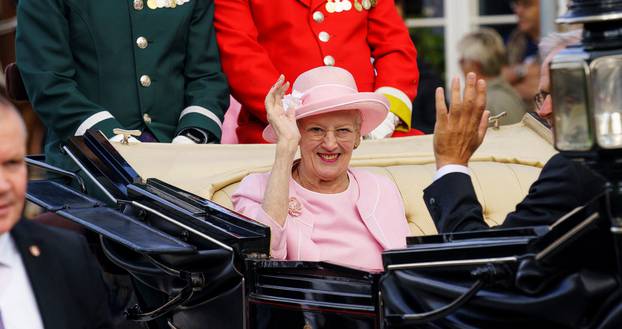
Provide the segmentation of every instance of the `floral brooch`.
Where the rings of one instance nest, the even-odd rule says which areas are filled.
[[[288,213],[290,216],[297,217],[301,215],[302,210],[302,206],[298,199],[294,197],[290,197],[288,203]]]

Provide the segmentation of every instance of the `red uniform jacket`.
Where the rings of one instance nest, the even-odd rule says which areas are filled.
[[[215,24],[223,69],[227,76],[232,94],[242,105],[238,121],[237,135],[241,143],[257,143],[264,142],[260,134],[267,123],[264,101],[265,96],[280,74],[284,74],[287,80],[293,82],[298,75],[312,68],[323,65],[333,65],[344,68],[354,75],[359,91],[377,91],[385,94],[391,103],[391,111],[410,127],[412,101],[416,95],[419,76],[416,61],[416,51],[406,28],[395,7],[393,0],[379,0],[368,10],[357,11],[354,0],[350,0],[351,10],[329,13],[326,9],[327,0],[215,0]]]

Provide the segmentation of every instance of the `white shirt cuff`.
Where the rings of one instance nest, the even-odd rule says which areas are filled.
[[[219,117],[214,113],[207,109],[200,106],[194,105],[192,106],[186,107],[181,113],[179,119],[180,120],[186,115],[190,114],[191,113],[197,113],[202,115],[210,119],[216,123],[221,130],[223,124]]]
[[[171,143],[176,144],[197,144],[189,138],[185,136],[181,135],[179,135],[174,138],[173,139]]]
[[[81,136],[85,134],[86,130],[90,129],[91,128],[100,122],[109,119],[114,118],[114,116],[108,111],[101,111],[92,115],[82,122],[76,131],[74,135],[75,136]]]
[[[470,175],[468,167],[461,165],[450,164],[444,166],[437,170],[434,176],[434,181],[435,181],[446,175],[450,173],[456,173],[454,172],[462,173],[468,175]]]

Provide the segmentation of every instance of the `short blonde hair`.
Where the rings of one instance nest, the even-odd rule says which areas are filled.
[[[493,77],[500,75],[502,67],[506,64],[506,50],[502,38],[495,30],[487,28],[483,28],[477,31],[472,32],[464,36],[458,43],[458,49],[461,54],[461,59],[475,61],[481,63],[482,74]]]

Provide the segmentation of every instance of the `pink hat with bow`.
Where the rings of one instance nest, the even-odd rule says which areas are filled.
[[[283,101],[286,111],[294,110],[296,119],[342,110],[359,110],[361,114],[361,134],[366,135],[379,125],[385,118],[390,106],[389,102],[384,95],[372,92],[359,92],[353,77],[347,70],[341,68],[329,66],[321,66],[302,73],[295,81],[292,88],[292,93],[284,97]],[[263,131],[263,138],[267,141],[273,143],[277,141],[277,135],[269,124]]]

